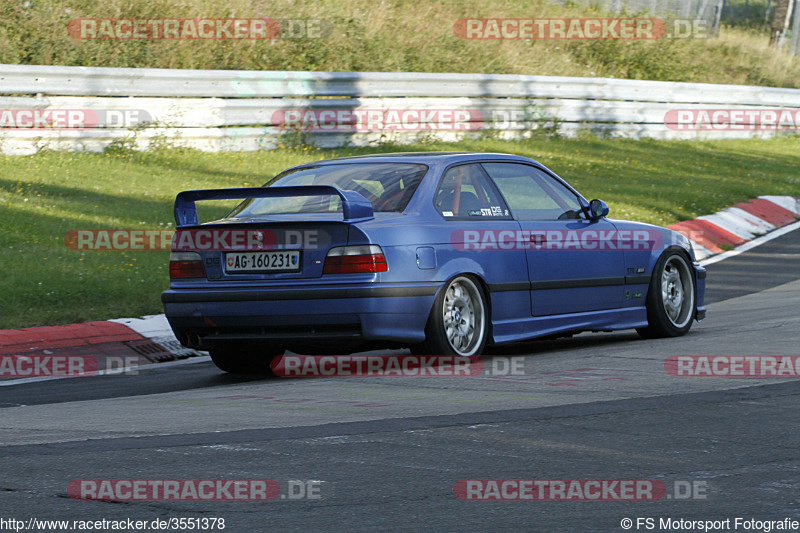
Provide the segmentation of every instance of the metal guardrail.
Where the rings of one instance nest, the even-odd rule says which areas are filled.
[[[202,70],[6,65],[0,63],[0,94],[79,96],[265,98],[310,97],[449,97],[492,98],[564,98],[626,100],[649,102],[736,104],[749,105],[797,105],[800,90],[763,87],[598,78],[437,73],[334,72]]]
[[[800,112],[800,90],[761,87],[593,78],[464,74],[184,70],[0,65],[0,120],[0,151],[7,153],[31,153],[43,147],[59,150],[101,150],[111,142],[126,139],[139,148],[145,148],[155,139],[169,139],[172,143],[210,151],[274,149],[286,134],[299,127],[305,141],[324,146],[358,145],[383,141],[406,142],[434,136],[446,140],[489,132],[502,138],[519,138],[544,125],[564,135],[573,135],[584,128],[608,136],[667,139],[772,137],[781,131],[741,129],[697,131],[671,128],[669,123],[676,110],[731,109],[746,111],[782,108]],[[9,128],[18,112],[72,110],[93,118],[82,127]],[[793,125],[783,130],[795,134],[800,128],[800,114]],[[315,123],[322,115],[326,123]]]

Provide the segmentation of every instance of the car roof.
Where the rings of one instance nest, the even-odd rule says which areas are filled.
[[[292,168],[301,168],[310,166],[331,165],[352,162],[364,163],[377,162],[384,163],[388,162],[401,163],[436,164],[489,159],[498,159],[537,163],[532,159],[522,156],[510,154],[483,152],[399,152],[351,156],[321,160],[300,165]]]

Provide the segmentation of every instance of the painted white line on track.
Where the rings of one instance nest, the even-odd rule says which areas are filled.
[[[750,250],[758,246],[795,230],[800,229],[800,221],[794,223],[774,231],[766,235],[757,238],[740,246],[735,249],[709,258],[699,262],[701,266],[706,266],[733,257]]]

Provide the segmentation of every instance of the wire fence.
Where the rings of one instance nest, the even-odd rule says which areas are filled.
[[[708,30],[708,35],[717,35],[721,24],[745,27],[753,29],[771,29],[770,41],[772,45],[793,55],[800,56],[800,0],[746,0],[742,3],[731,0],[552,0],[550,2],[564,6],[569,3],[576,3],[615,15],[645,15],[662,18],[667,21],[682,19],[682,20],[701,21]]]
[[[704,20],[709,28],[711,28],[716,32],[719,26],[724,0],[569,0],[569,3],[579,3],[613,14],[645,14],[666,19]],[[551,0],[555,3],[562,5],[568,4],[568,0]]]

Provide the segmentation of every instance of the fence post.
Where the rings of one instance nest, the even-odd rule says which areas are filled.
[[[772,24],[772,29],[770,41],[770,45],[774,46],[781,51],[786,40],[786,35],[790,27],[792,20],[792,13],[795,2],[794,0],[777,0],[774,18]]]
[[[791,34],[791,39],[789,53],[796,56],[800,55],[800,0],[794,0],[793,19]]]
[[[712,34],[716,36],[719,32],[721,23],[721,18],[725,3],[725,0],[718,0],[715,12],[714,17],[712,28]]]

